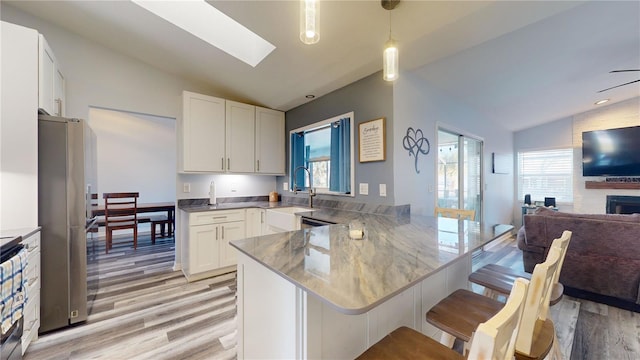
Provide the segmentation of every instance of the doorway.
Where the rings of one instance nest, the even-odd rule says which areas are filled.
[[[483,217],[482,207],[483,193],[482,184],[483,144],[482,140],[448,130],[438,128],[438,174],[437,203],[438,207],[475,210],[475,221],[482,221]]]

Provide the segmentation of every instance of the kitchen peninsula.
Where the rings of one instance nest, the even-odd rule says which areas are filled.
[[[365,238],[361,240],[350,239],[348,225],[341,224],[312,228],[233,241],[231,245],[238,249],[238,358],[354,358],[398,326],[408,326],[436,338],[440,334],[424,320],[424,313],[437,302],[455,289],[468,287],[467,277],[471,269],[471,253],[493,240],[512,231],[512,225],[491,225],[471,221],[421,216],[385,216],[351,213],[350,219],[365,223]],[[323,208],[309,216],[320,219],[324,216],[331,217]]]

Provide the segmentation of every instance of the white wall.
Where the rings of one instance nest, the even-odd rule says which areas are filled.
[[[412,213],[431,215],[435,207],[437,180],[436,132],[439,126],[484,140],[484,222],[512,224],[513,192],[514,174],[491,174],[491,152],[513,156],[513,134],[475,111],[465,104],[432,87],[416,75],[407,72],[401,74],[394,86],[394,129],[395,139],[393,151],[395,195],[396,204],[410,204]],[[422,130],[425,137],[429,140],[431,148],[427,155],[420,154],[418,163],[419,175],[415,171],[414,160],[403,147],[402,139],[409,127]]]
[[[95,108],[91,108],[89,112],[89,124],[97,136],[97,190],[99,203],[103,203],[102,192],[140,192],[139,202],[160,202],[173,201],[175,197],[176,142],[175,127],[175,119],[150,115]]]

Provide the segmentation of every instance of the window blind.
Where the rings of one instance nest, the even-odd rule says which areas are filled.
[[[555,197],[557,202],[573,203],[573,148],[523,152],[518,152],[519,186],[519,198],[524,199],[524,194],[531,194],[532,201],[542,201],[546,197]]]

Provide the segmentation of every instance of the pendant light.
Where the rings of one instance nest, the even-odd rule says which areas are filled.
[[[319,20],[320,12],[320,0],[300,0],[300,38],[303,43],[308,44],[314,44],[318,42],[320,37],[319,30],[320,32],[320,24]]]
[[[383,79],[387,81],[393,81],[398,78],[399,68],[399,54],[396,42],[391,38],[391,11],[396,7],[400,0],[381,0],[382,7],[389,11],[389,40],[385,44],[383,54]]]

